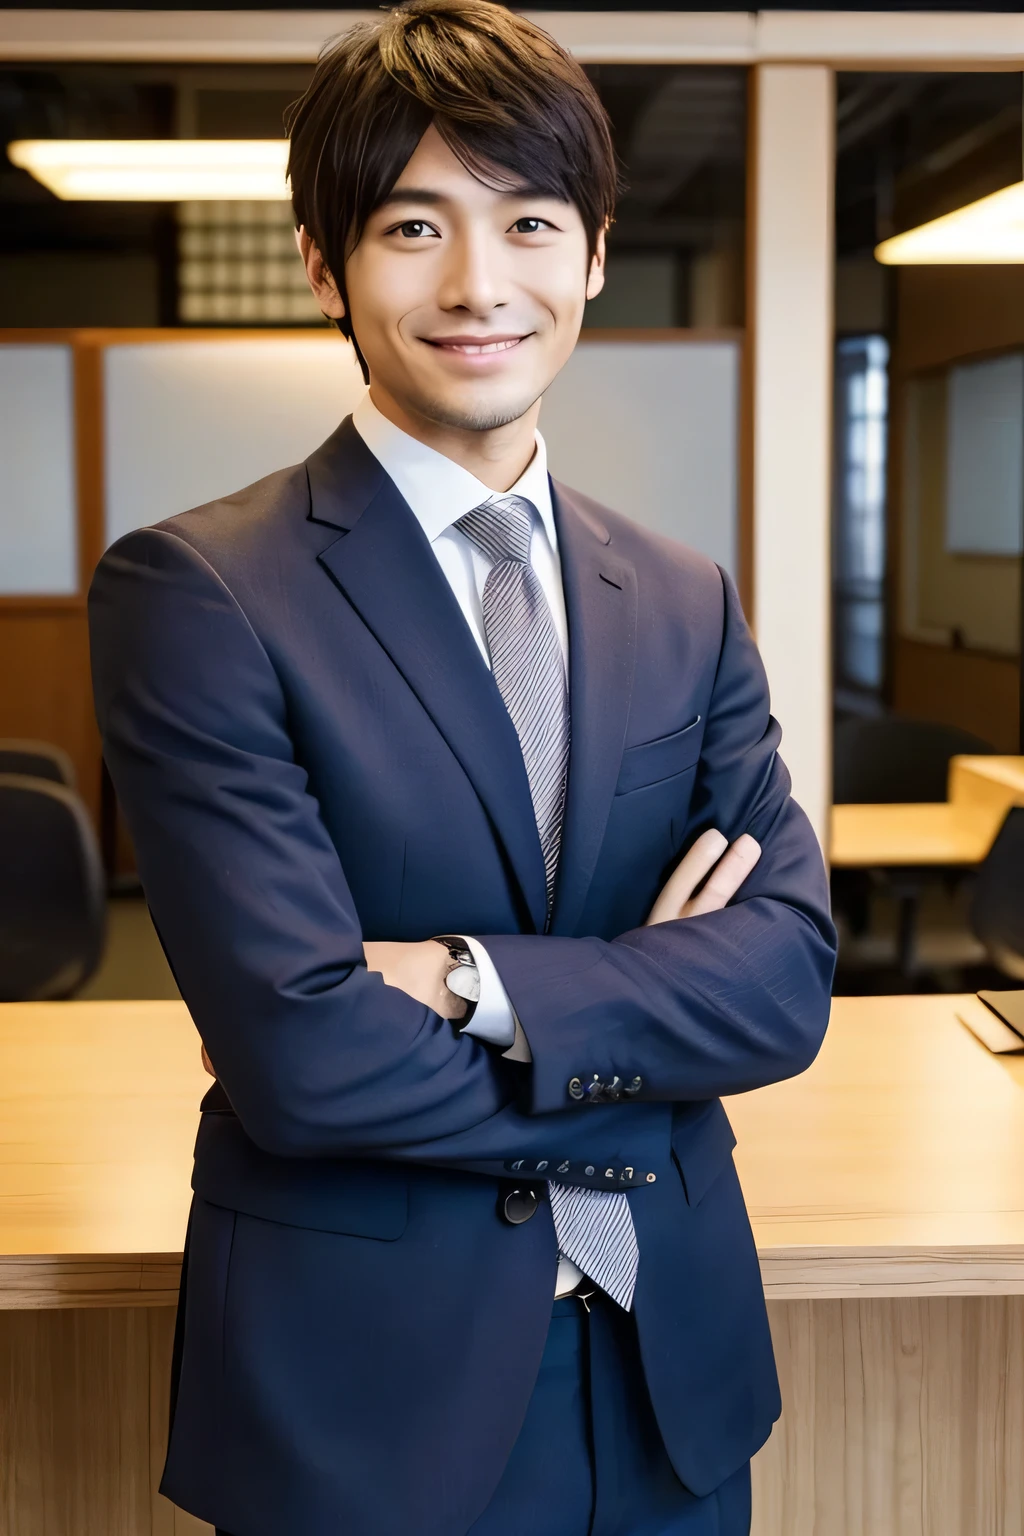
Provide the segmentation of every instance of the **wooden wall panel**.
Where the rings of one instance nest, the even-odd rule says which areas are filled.
[[[754,1464],[754,1536],[1021,1536],[1024,1515],[1024,1297],[989,1296],[789,1301],[769,1303],[784,1400],[784,1418]],[[175,1509],[157,1493],[164,1453],[173,1317],[171,1308],[120,1308],[107,1310],[0,1312],[0,1536],[212,1536],[210,1527]]]
[[[1024,346],[1024,264],[983,266],[923,266],[899,268],[897,283],[897,323],[893,364],[895,372],[904,376],[966,358]]]
[[[892,704],[895,711],[918,718],[959,726],[990,742],[1001,753],[1016,753],[1019,749],[1019,704],[1020,670],[1016,659],[963,650],[955,650],[897,636],[892,647]]]
[[[157,1492],[166,1442],[168,1389],[174,1309],[125,1307],[105,1310],[0,1312],[0,1536],[212,1536],[212,1528],[178,1510]]]
[[[754,1465],[754,1536],[1021,1536],[1024,1518],[1024,1297],[888,1298],[874,1300],[783,1302],[769,1304],[784,1400],[784,1417]]]
[[[79,793],[99,824],[101,749],[93,711],[86,612],[83,603],[48,604],[8,603],[0,606],[0,737],[27,737],[53,742],[69,752],[77,770]]]

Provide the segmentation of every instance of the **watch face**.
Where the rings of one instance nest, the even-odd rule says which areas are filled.
[[[449,991],[469,1002],[478,1002],[480,995],[480,977],[476,966],[459,964],[447,973],[444,979]]]

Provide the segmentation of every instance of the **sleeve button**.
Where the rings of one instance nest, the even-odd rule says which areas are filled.
[[[584,1095],[584,1091],[582,1083],[579,1077],[573,1077],[568,1084],[568,1091],[570,1096],[575,1100],[581,1100]]]
[[[646,1180],[648,1183],[652,1183],[656,1181],[656,1176],[652,1171],[646,1175]]]

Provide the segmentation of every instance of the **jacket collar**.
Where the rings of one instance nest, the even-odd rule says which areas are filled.
[[[577,493],[553,481],[555,517],[569,632],[571,737],[568,782],[551,932],[572,935],[583,909],[602,844],[621,763],[634,676],[637,602],[636,572],[632,561],[616,550],[598,509]]]
[[[316,557],[383,647],[434,722],[482,801],[517,880],[524,926],[542,931],[547,910],[542,852],[518,738],[501,696],[421,527],[388,475],[360,438],[349,417],[306,462],[310,493],[310,520],[340,532]],[[581,914],[601,846],[620,765],[633,678],[636,616],[636,577],[632,563],[612,548],[609,531],[594,504],[553,482],[553,502],[569,629],[571,733],[570,762],[561,852],[551,924],[552,932],[570,934]]]
[[[517,736],[498,689],[418,520],[348,419],[307,462],[311,502],[310,519],[341,531],[317,557],[379,642],[440,731],[482,801],[517,879],[524,927],[543,928],[546,911],[545,871],[526,772]]]

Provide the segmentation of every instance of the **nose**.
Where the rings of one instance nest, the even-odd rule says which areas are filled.
[[[506,302],[504,265],[500,245],[487,230],[468,228],[460,232],[449,244],[444,275],[438,294],[440,306],[445,310],[462,310],[483,319]]]

